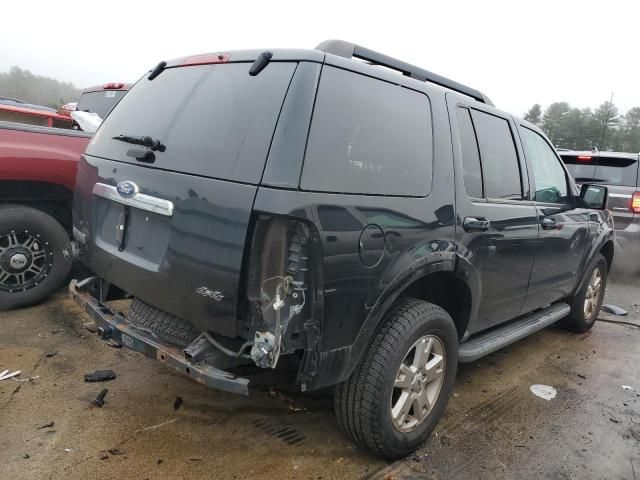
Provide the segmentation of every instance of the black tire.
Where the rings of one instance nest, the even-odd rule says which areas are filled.
[[[61,224],[49,215],[33,208],[19,205],[2,205],[0,209],[0,251],[0,287],[0,310],[14,309],[35,304],[43,300],[63,285],[71,269],[72,261],[69,248],[70,241],[69,236]],[[20,282],[15,273],[24,273],[19,270],[14,270],[10,263],[16,254],[29,259],[26,265],[31,265],[31,258],[39,257],[32,266],[41,271],[37,274],[26,272],[25,281]],[[29,237],[32,241],[30,247],[26,247]],[[26,244],[16,246],[16,242]]]
[[[608,264],[605,258],[602,254],[597,254],[591,262],[585,271],[585,275],[582,286],[570,300],[571,312],[567,317],[560,322],[561,326],[571,331],[583,333],[591,329],[597,319],[604,298],[607,281],[608,271]],[[596,301],[596,306],[590,315],[586,315],[584,306],[589,290],[589,283],[596,269],[599,269],[602,279],[601,284]]]
[[[453,388],[457,369],[458,343],[456,328],[449,314],[439,306],[415,299],[402,299],[389,312],[368,350],[348,380],[336,386],[334,401],[336,414],[341,427],[358,445],[376,455],[391,459],[402,458],[415,450],[426,440],[444,413]],[[410,351],[412,346],[427,334],[440,339],[444,347],[445,362],[442,386],[433,406],[425,418],[412,432],[401,432],[393,424],[391,406],[394,383],[401,364]]]
[[[131,324],[150,331],[154,333],[162,340],[173,345],[183,348],[187,346],[200,334],[191,323],[174,315],[165,312],[145,303],[138,299],[134,299],[127,314],[127,319]]]

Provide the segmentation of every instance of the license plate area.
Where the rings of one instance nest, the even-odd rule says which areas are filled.
[[[96,245],[117,257],[150,271],[159,271],[162,262],[166,255],[171,231],[171,217],[143,210],[96,196],[94,206],[95,210],[93,218],[102,219],[96,230]]]

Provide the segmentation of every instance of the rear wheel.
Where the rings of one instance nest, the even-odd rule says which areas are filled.
[[[585,332],[592,328],[598,316],[604,297],[606,288],[608,271],[608,265],[605,258],[602,254],[598,254],[593,260],[586,271],[586,280],[580,289],[571,300],[571,314],[561,322],[562,326],[572,331],[579,332]]]
[[[0,206],[0,310],[13,309],[30,305],[40,302],[63,284],[71,270],[72,260],[66,249],[69,242],[69,237],[64,228],[52,217],[38,210],[29,207],[17,205]]]
[[[453,321],[446,311],[435,305],[415,299],[405,299],[398,303],[389,314],[366,354],[349,379],[336,387],[335,408],[339,422],[345,432],[359,445],[375,454],[391,459],[401,458],[412,452],[425,441],[444,413],[453,389],[457,367],[457,334]]]

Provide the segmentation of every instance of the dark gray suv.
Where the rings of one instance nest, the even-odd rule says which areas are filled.
[[[284,357],[298,365],[296,383],[303,392],[335,385],[335,407],[340,425],[355,442],[377,454],[396,459],[414,450],[438,424],[453,390],[458,362],[471,362],[558,321],[579,333],[592,328],[600,308],[614,251],[612,222],[606,209],[607,187],[585,184],[579,191],[546,137],[536,127],[494,107],[483,93],[407,63],[347,42],[327,41],[313,50],[238,51],[187,57],[159,64],[132,87],[96,132],[79,165],[74,203],[74,231],[80,258],[97,276],[72,282],[70,292],[95,320],[103,340],[146,354],[206,385],[247,395],[246,366],[265,371],[282,368]],[[133,298],[127,313],[112,310],[109,299]]]

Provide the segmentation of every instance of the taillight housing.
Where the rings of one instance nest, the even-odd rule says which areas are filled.
[[[308,347],[309,337],[307,330],[314,327],[314,319],[318,302],[317,277],[319,273],[318,236],[313,226],[294,217],[265,214],[256,214],[253,224],[252,240],[244,277],[246,296],[246,308],[240,308],[244,312],[241,324],[243,331],[238,332],[239,336],[255,343],[250,354],[256,364],[264,368],[274,368],[279,355]]]
[[[630,206],[631,210],[635,213],[640,213],[640,192],[635,192],[632,196],[631,200],[631,204]]]

